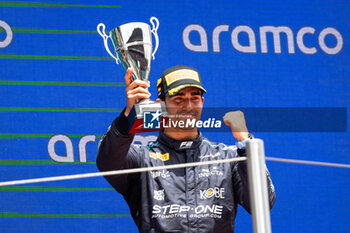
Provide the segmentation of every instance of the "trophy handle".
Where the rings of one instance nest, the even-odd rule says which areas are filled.
[[[120,60],[115,56],[113,55],[109,49],[108,44],[108,38],[109,40],[110,36],[106,35],[105,30],[105,25],[103,23],[99,23],[101,24],[98,24],[97,29],[98,32],[103,39],[104,40],[104,44],[105,48],[109,54],[109,55],[115,59],[117,64],[119,64],[118,61]],[[102,30],[100,29],[102,26]]]
[[[159,26],[159,21],[156,17],[152,17],[151,16],[150,21],[152,25],[152,27],[151,31],[154,36],[155,36],[155,40],[156,44],[153,52],[152,53],[152,57],[154,61],[155,57],[156,56],[154,56],[158,48],[159,42],[158,33],[157,35],[157,30]],[[153,21],[155,21],[156,24],[155,25]]]

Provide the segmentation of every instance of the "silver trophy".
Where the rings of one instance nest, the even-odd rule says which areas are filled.
[[[138,79],[145,81],[147,81],[149,76],[151,64],[151,58],[155,59],[154,56],[158,48],[159,42],[157,31],[159,24],[157,17],[151,17],[150,21],[152,25],[152,30],[147,23],[137,22],[127,23],[115,28],[107,35],[105,31],[105,25],[102,23],[98,24],[97,30],[103,39],[105,48],[109,54],[114,58],[117,64],[121,63],[124,69],[132,68],[133,72],[133,80]],[[128,117],[130,124],[129,133],[146,132],[160,130],[162,129],[162,125],[156,124],[151,124],[145,125],[143,121],[144,115],[148,113],[152,113],[161,114],[161,116],[166,116],[166,111],[165,104],[162,102],[145,101],[135,104]],[[114,48],[115,56],[109,49],[108,42],[110,38]],[[155,41],[156,43],[154,51],[152,51],[152,33],[155,37]]]

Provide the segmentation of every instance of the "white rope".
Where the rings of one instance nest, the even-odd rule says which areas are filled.
[[[239,157],[235,158],[219,160],[200,162],[186,163],[171,165],[152,167],[139,168],[120,170],[101,172],[90,173],[70,175],[59,176],[39,178],[18,180],[10,181],[0,182],[0,186],[6,186],[27,184],[44,182],[57,181],[77,179],[104,176],[118,175],[125,174],[146,172],[150,171],[171,169],[191,167],[194,166],[208,165],[222,163],[228,163],[242,161],[246,160],[246,157]],[[302,164],[323,166],[334,167],[346,168],[350,168],[350,164],[345,164],[324,162],[303,160],[289,159],[270,157],[266,157],[266,160],[271,161],[290,163]]]
[[[311,165],[325,166],[332,167],[349,168],[350,168],[350,164],[331,163],[327,162],[312,161],[304,160],[288,159],[271,157],[267,157],[264,159],[271,161],[281,162],[290,163],[304,164]]]
[[[235,158],[219,160],[200,162],[184,163],[180,164],[160,166],[154,167],[149,167],[129,169],[111,171],[101,172],[90,173],[70,175],[58,176],[41,178],[27,179],[10,181],[0,182],[0,186],[7,186],[25,184],[44,182],[68,180],[86,178],[104,176],[119,175],[123,174],[138,173],[152,171],[157,170],[161,170],[181,168],[196,166],[207,165],[222,163],[228,163],[242,161],[246,160],[246,157],[239,157]]]

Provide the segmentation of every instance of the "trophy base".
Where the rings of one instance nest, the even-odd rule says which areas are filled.
[[[128,120],[130,125],[129,129],[129,133],[132,134],[138,133],[147,132],[159,131],[163,129],[163,123],[167,123],[168,119],[166,108],[164,102],[156,102],[148,100],[138,104],[134,105],[128,116]]]

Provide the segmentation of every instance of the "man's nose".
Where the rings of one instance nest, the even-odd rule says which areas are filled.
[[[193,104],[190,98],[189,98],[185,100],[184,103],[184,110],[189,111],[191,111],[193,106]]]

